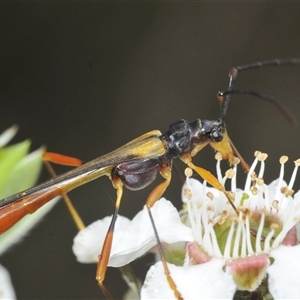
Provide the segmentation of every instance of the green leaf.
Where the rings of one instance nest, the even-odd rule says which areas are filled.
[[[29,188],[35,184],[38,178],[42,166],[44,149],[42,148],[28,154],[30,146],[30,140],[25,141],[11,146],[0,148],[0,199],[1,199]],[[53,207],[59,198],[56,198],[45,205],[32,215],[27,215],[10,229],[6,232],[0,235],[0,254],[6,251],[13,244],[21,240],[24,235]],[[0,147],[7,143],[12,138],[16,131],[16,127],[12,127],[1,135],[0,136]]]
[[[8,196],[26,189],[33,186],[36,182],[40,173],[42,165],[42,156],[44,152],[44,149],[40,149],[35,151],[24,157],[16,162],[14,166],[10,167],[12,168],[6,172],[6,176],[0,177],[0,199],[4,198]],[[2,171],[0,167],[0,175]],[[0,164],[1,167],[1,161]]]
[[[14,167],[20,160],[26,156],[29,150],[30,145],[30,141],[24,141],[24,142],[14,145],[0,149],[0,190],[2,190],[4,186],[6,186],[11,180],[11,172]]]

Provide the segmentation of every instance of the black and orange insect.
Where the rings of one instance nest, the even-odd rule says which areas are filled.
[[[268,66],[300,64],[300,59],[281,59],[265,61],[236,67],[229,72],[229,85],[226,91],[217,93],[221,106],[221,117],[216,120],[196,120],[191,122],[181,120],[171,124],[167,132],[163,134],[157,130],[150,131],[111,152],[82,165],[80,161],[53,153],[46,152],[44,157],[47,161],[78,166],[74,169],[54,178],[45,183],[8,197],[0,201],[0,233],[5,232],[26,215],[34,213],[40,207],[58,195],[64,195],[74,189],[86,183],[104,175],[108,176],[116,190],[117,194],[114,212],[99,259],[96,276],[98,283],[108,298],[111,297],[103,284],[111,249],[115,224],[123,193],[123,187],[133,190],[139,190],[149,185],[155,178],[158,172],[163,177],[164,181],[154,188],[148,197],[146,204],[151,218],[151,208],[161,197],[171,181],[172,167],[174,158],[180,158],[186,165],[197,173],[210,184],[221,191],[226,192],[224,187],[210,172],[193,164],[192,158],[208,144],[222,155],[232,165],[235,157],[239,158],[244,169],[248,172],[248,166],[236,149],[228,136],[225,123],[225,117],[230,99],[232,94],[248,94],[256,96],[270,102],[277,107],[280,111],[289,121],[294,122],[293,117],[280,103],[270,96],[251,90],[233,89],[233,84],[239,72],[246,70]],[[165,270],[169,283],[177,298],[182,298],[168,271],[166,263]]]

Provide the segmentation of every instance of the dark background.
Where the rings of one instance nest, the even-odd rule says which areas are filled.
[[[294,3],[135,3],[109,3],[105,2],[76,3],[0,3],[0,129],[4,130],[16,122],[21,127],[16,141],[31,137],[34,150],[41,145],[47,145],[48,150],[79,157],[87,161],[112,150],[145,132],[155,129],[166,131],[170,123],[182,118],[189,120],[200,118],[216,119],[219,115],[219,108],[215,93],[227,89],[229,69],[234,66],[267,59],[300,56],[300,4]],[[96,265],[85,265],[77,263],[71,248],[76,229],[63,203],[59,203],[29,235],[23,242],[1,257],[1,263],[11,272],[18,299],[97,299],[104,298],[94,279]],[[277,177],[279,168],[278,159],[283,154],[290,155],[287,174],[291,174],[293,166],[292,160],[300,157],[299,127],[294,127],[287,123],[271,105],[250,97],[236,96],[230,105],[227,120],[229,134],[237,147],[247,161],[252,161],[254,151],[258,149],[269,153],[266,175],[267,183]],[[235,87],[247,87],[271,94],[282,101],[298,117],[300,110],[300,67],[272,67],[241,73]],[[106,177],[70,193],[86,224],[112,213],[115,193]],[[149,189],[138,192],[125,192],[121,209],[121,214],[131,217],[142,208]],[[108,270],[106,283],[117,299],[122,296],[125,286],[117,270]],[[213,152],[209,149],[204,149],[195,160],[197,164],[214,171],[215,165]],[[179,205],[181,184],[174,175],[171,186],[165,196]],[[141,274],[147,270],[150,259],[137,261],[133,267],[142,269]],[[299,190],[299,179],[295,187]]]

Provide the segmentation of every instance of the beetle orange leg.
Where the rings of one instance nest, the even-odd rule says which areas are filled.
[[[108,299],[112,299],[112,297],[109,292],[105,286],[103,282],[105,278],[108,263],[111,251],[112,244],[115,224],[117,219],[119,209],[122,197],[123,191],[123,186],[122,182],[119,178],[115,178],[113,181],[114,188],[117,190],[117,197],[114,211],[111,222],[108,229],[102,248],[101,254],[99,255],[99,259],[97,267],[96,275],[96,279],[101,289]]]
[[[161,168],[160,172],[163,178],[165,178],[165,181],[156,186],[150,194],[147,199],[146,206],[148,210],[149,215],[156,238],[160,257],[163,265],[165,275],[166,275],[167,280],[170,287],[174,293],[176,299],[183,299],[180,293],[177,288],[175,283],[172,277],[171,276],[167,263],[164,256],[163,250],[159,237],[155,224],[153,216],[151,212],[151,208],[161,197],[167,188],[171,180],[171,166],[165,166]]]
[[[44,152],[43,157],[44,163],[48,171],[52,177],[53,178],[57,177],[56,173],[55,172],[50,163],[50,162],[63,165],[74,166],[78,166],[82,165],[82,163],[79,159],[55,153],[48,152]],[[85,226],[82,220],[67,194],[63,194],[62,196],[67,207],[79,231],[84,229],[86,227]]]
[[[62,165],[71,166],[77,167],[82,165],[83,163],[80,159],[68,156],[62,155],[57,153],[49,152],[45,152],[43,155],[43,159],[46,161],[53,163]]]
[[[181,159],[187,166],[193,170],[206,181],[211,185],[220,191],[224,193],[230,204],[236,213],[237,214],[238,214],[237,210],[233,202],[232,196],[227,192],[225,188],[213,174],[203,168],[194,165],[192,162],[191,156],[188,154],[186,154],[181,157]]]

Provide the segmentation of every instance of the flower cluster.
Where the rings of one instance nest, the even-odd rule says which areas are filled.
[[[165,250],[169,269],[177,290],[184,299],[211,299],[220,298],[232,299],[239,291],[258,292],[263,296],[278,299],[300,299],[300,248],[297,235],[297,226],[300,220],[300,191],[294,195],[293,188],[300,160],[295,161],[295,168],[289,183],[284,182],[284,166],[288,157],[281,157],[279,178],[268,185],[263,182],[266,155],[257,151],[243,189],[237,189],[236,184],[237,170],[235,166],[222,176],[219,159],[217,163],[218,180],[224,185],[230,180],[230,192],[225,194],[194,179],[187,177],[182,194],[184,208],[179,214],[170,202],[164,199],[159,200],[151,210],[159,236]],[[157,244],[146,208],[131,221],[123,217],[118,218],[109,266],[119,267],[132,261],[152,249]],[[108,224],[108,219],[94,223],[84,231],[80,232],[75,239],[73,249],[80,262],[96,262],[104,239],[99,239],[100,233],[104,237]],[[174,292],[166,278],[162,263],[158,262],[149,269],[141,291],[141,299],[151,299],[174,298]],[[253,172],[258,167],[258,173]],[[292,269],[293,275],[289,276]]]

